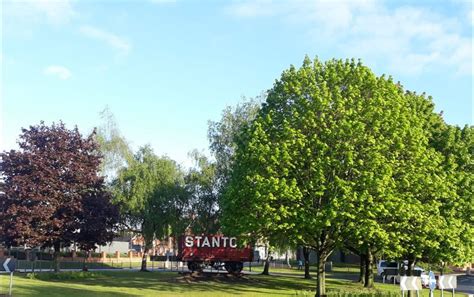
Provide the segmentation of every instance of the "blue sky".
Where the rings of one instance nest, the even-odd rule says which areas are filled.
[[[207,150],[208,144],[206,136],[208,120],[218,120],[223,109],[240,101],[242,96],[253,97],[272,87],[273,83],[290,64],[300,66],[305,55],[316,56],[324,60],[332,58],[360,58],[379,75],[389,74],[411,91],[425,92],[433,97],[438,111],[443,110],[446,122],[459,125],[473,124],[473,9],[470,1],[356,1],[165,1],[53,1],[40,0],[36,1],[2,1],[2,36],[1,61],[2,65],[0,150],[15,148],[20,129],[43,120],[47,123],[62,120],[70,127],[77,125],[85,134],[100,123],[99,112],[108,105],[116,117],[121,131],[134,147],[150,143],[158,154],[165,154],[182,164],[189,165],[187,153],[193,149]]]

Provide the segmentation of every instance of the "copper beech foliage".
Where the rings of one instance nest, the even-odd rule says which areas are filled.
[[[3,191],[0,195],[0,241],[9,246],[25,245],[29,247],[42,246],[64,246],[75,242],[85,249],[91,249],[97,244],[104,244],[112,239],[114,228],[118,221],[118,208],[110,203],[111,198],[104,185],[104,178],[98,175],[101,157],[98,151],[98,144],[93,140],[94,132],[86,138],[82,137],[77,127],[69,131],[62,122],[47,127],[42,121],[39,125],[23,129],[19,141],[19,149],[1,153],[0,170],[4,178]]]

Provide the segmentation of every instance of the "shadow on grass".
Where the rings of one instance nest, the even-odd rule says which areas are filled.
[[[162,272],[146,273],[122,271],[118,272],[96,272],[86,278],[78,279],[53,279],[42,281],[36,280],[34,285],[30,287],[23,286],[22,291],[31,291],[30,296],[114,296],[118,297],[125,296],[142,296],[147,295],[145,291],[156,292],[156,295],[162,294],[185,295],[207,292],[218,296],[226,294],[235,295],[247,294],[292,295],[297,291],[306,291],[314,289],[313,281],[279,276],[265,276],[257,275],[237,277],[224,274],[216,276],[198,276],[182,275],[172,272]],[[107,293],[107,288],[113,288],[114,292]],[[116,293],[118,292],[127,292],[128,294]]]
[[[132,261],[128,261],[125,259],[120,260],[113,260],[106,262],[86,262],[78,260],[79,261],[60,261],[60,269],[81,269],[86,266],[90,269],[122,269],[137,268],[141,266],[141,262]],[[53,261],[39,260],[34,261],[24,260],[18,260],[16,269],[19,271],[30,271],[53,270],[55,265]],[[157,262],[153,263],[155,267],[164,267],[164,262]]]
[[[99,291],[92,289],[88,289],[85,287],[75,288],[64,286],[55,286],[49,282],[42,282],[36,282],[34,285],[21,283],[22,284],[15,284],[13,287],[13,296],[37,296],[60,297],[65,297],[63,296],[72,297],[95,296],[100,296],[111,297],[140,296],[139,294],[135,294],[115,292]]]
[[[133,296],[184,295],[189,296],[195,294],[202,296],[241,295],[254,295],[265,294],[275,296],[308,294],[312,295],[315,289],[316,279],[309,280],[294,274],[285,275],[275,274],[270,276],[258,275],[245,275],[241,277],[237,277],[226,274],[200,275],[179,274],[175,272],[159,272],[143,273],[136,271],[103,271],[90,273],[69,272],[72,277],[68,277],[67,273],[62,276],[48,277],[44,273],[34,280],[30,280],[23,275],[18,283],[21,292],[25,290],[27,296],[114,296],[118,297],[127,296]],[[328,278],[326,281],[328,293],[336,293],[348,290],[355,293],[368,293],[368,290],[346,278],[340,279]]]

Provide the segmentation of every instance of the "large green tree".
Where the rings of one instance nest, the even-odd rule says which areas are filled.
[[[461,264],[470,263],[474,262],[474,158],[474,126],[466,126],[462,128],[458,127],[448,126],[444,134],[444,144],[440,150],[445,158],[443,165],[451,174],[456,193],[453,197],[442,204],[441,209],[442,216],[446,221],[447,229],[444,229],[447,233],[441,241],[440,246],[440,258],[444,263]]]
[[[433,150],[427,148],[428,137],[414,107],[400,85],[394,83],[391,78],[375,76],[370,69],[355,61],[332,60],[324,63],[316,59],[312,61],[306,58],[301,68],[289,67],[268,93],[268,97],[255,121],[243,132],[239,139],[230,180],[223,201],[223,225],[230,231],[243,234],[253,232],[265,233],[270,237],[283,235],[315,250],[317,255],[317,281],[316,296],[325,295],[324,265],[327,258],[336,246],[341,244],[348,229],[358,230],[361,239],[363,234],[370,238],[365,247],[369,252],[388,240],[403,236],[401,227],[435,227],[437,223],[427,222],[427,215],[436,214],[438,209],[425,213],[425,203],[442,195],[443,176],[438,174],[439,155]],[[380,226],[380,218],[389,218],[385,227]],[[396,241],[396,249],[402,252],[401,241]],[[396,218],[389,219],[392,214],[401,214]],[[400,218],[405,216],[406,220],[400,223]]]
[[[265,92],[255,98],[248,99],[243,97],[241,102],[234,106],[229,106],[224,109],[220,121],[209,121],[208,135],[211,153],[215,159],[215,163],[212,166],[215,173],[214,186],[218,200],[222,195],[227,183],[229,180],[234,160],[235,152],[238,146],[238,136],[255,118],[260,110],[262,101],[267,97]],[[269,275],[270,261],[272,253],[275,249],[282,250],[290,246],[294,247],[297,244],[289,242],[287,237],[280,238],[276,237],[270,240],[269,235],[252,233],[245,236],[241,236],[241,239],[246,241],[251,244],[263,244],[267,247],[267,251],[263,273]],[[220,214],[220,207],[218,207],[218,217]]]
[[[218,191],[217,184],[216,163],[211,161],[201,153],[195,150],[189,153],[194,162],[194,166],[190,168],[185,178],[185,185],[189,198],[189,227],[195,235],[203,233],[210,234],[214,234],[220,230],[219,220]]]
[[[474,151],[472,133],[472,127],[467,126],[463,128],[449,125],[444,122],[441,114],[435,113],[432,98],[422,94],[406,92],[418,123],[422,124],[427,140],[426,144],[430,152],[436,152],[432,155],[432,160],[419,169],[418,172],[425,171],[422,175],[413,175],[406,179],[401,179],[399,191],[405,193],[406,199],[404,220],[399,223],[399,250],[400,258],[408,260],[408,272],[409,276],[416,262],[421,260],[435,264],[439,263],[443,266],[448,263],[457,264],[472,261],[473,233],[473,174],[472,163]],[[404,162],[398,169],[406,170],[412,166],[408,162]],[[434,162],[437,164],[436,171],[428,166]]]
[[[187,206],[186,195],[183,190],[183,174],[178,165],[172,159],[157,156],[148,145],[140,148],[128,166],[121,169],[112,185],[114,189],[115,201],[120,204],[124,222],[130,231],[141,234],[144,240],[144,252],[141,270],[146,271],[146,264],[149,250],[154,239],[160,239],[174,233],[173,228],[185,229],[179,223]]]
[[[422,260],[433,263],[440,263],[442,268],[447,264],[463,264],[472,262],[474,258],[473,246],[474,240],[474,219],[472,215],[474,208],[474,126],[459,127],[446,124],[442,119],[441,115],[433,112],[433,106],[428,99],[417,105],[422,106],[429,121],[426,128],[430,133],[430,146],[442,155],[442,161],[441,165],[451,189],[451,194],[440,201],[440,217],[444,226],[437,231],[437,245],[431,245],[422,256]]]
[[[366,287],[373,287],[373,264],[374,256],[383,255],[393,259],[397,258],[408,259],[410,268],[409,273],[417,260],[427,253],[428,247],[437,245],[439,232],[443,224],[439,209],[443,197],[448,197],[453,190],[447,175],[442,169],[440,165],[442,158],[429,144],[432,129],[444,121],[433,112],[433,105],[430,98],[407,91],[403,93],[406,109],[411,112],[411,116],[405,119],[407,129],[404,136],[400,134],[392,134],[393,130],[380,131],[376,141],[379,148],[385,144],[385,150],[376,152],[384,155],[377,159],[389,164],[382,164],[376,169],[389,174],[374,173],[387,180],[382,180],[368,187],[367,179],[358,179],[355,189],[360,193],[366,192],[370,194],[369,199],[356,199],[349,205],[354,215],[345,229],[344,242],[345,246],[363,258],[365,276],[363,282]],[[398,150],[392,150],[391,143],[394,137],[403,137]],[[378,129],[380,123],[387,128],[391,123],[378,120],[369,126]],[[392,116],[384,121],[399,120]],[[401,84],[395,84],[399,90],[403,90]],[[369,141],[374,136],[367,134]]]

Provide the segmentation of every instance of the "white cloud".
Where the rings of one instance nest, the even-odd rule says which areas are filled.
[[[371,0],[333,1],[324,0],[283,2],[279,1],[249,1],[236,2],[226,7],[226,13],[238,18],[249,18],[272,17],[277,18],[289,24],[305,26],[307,34],[320,45],[322,41],[328,48],[335,49],[348,57],[356,57],[374,63],[383,63],[392,71],[404,74],[418,74],[429,68],[436,68],[440,66],[453,67],[457,73],[472,75],[472,37],[466,35],[465,23],[455,18],[437,13],[428,7],[416,6],[401,6],[394,8],[389,8],[382,3]]]
[[[67,68],[63,66],[55,65],[51,65],[47,67],[46,67],[43,72],[46,75],[52,75],[62,80],[66,80],[70,78],[72,75],[71,71]]]
[[[22,1],[8,1],[4,3],[4,16],[16,21],[35,22],[41,21],[43,20],[49,23],[57,25],[67,23],[77,14],[72,5],[72,1],[68,0],[24,0]]]
[[[463,36],[461,25],[457,21],[422,8],[406,7],[400,7],[390,11],[384,8],[379,9],[376,15],[363,13],[356,15],[348,30],[348,34],[341,39],[341,50],[346,53],[375,59],[388,61],[389,68],[403,74],[419,74],[428,68],[434,69],[443,66],[453,67],[458,74],[472,74],[470,67],[466,67],[466,63],[471,64],[472,58],[471,52],[472,48],[471,38]]]
[[[114,34],[100,29],[92,26],[80,26],[80,32],[84,35],[91,38],[104,42],[115,49],[119,50],[123,54],[127,54],[131,48],[131,44],[126,40]]]

